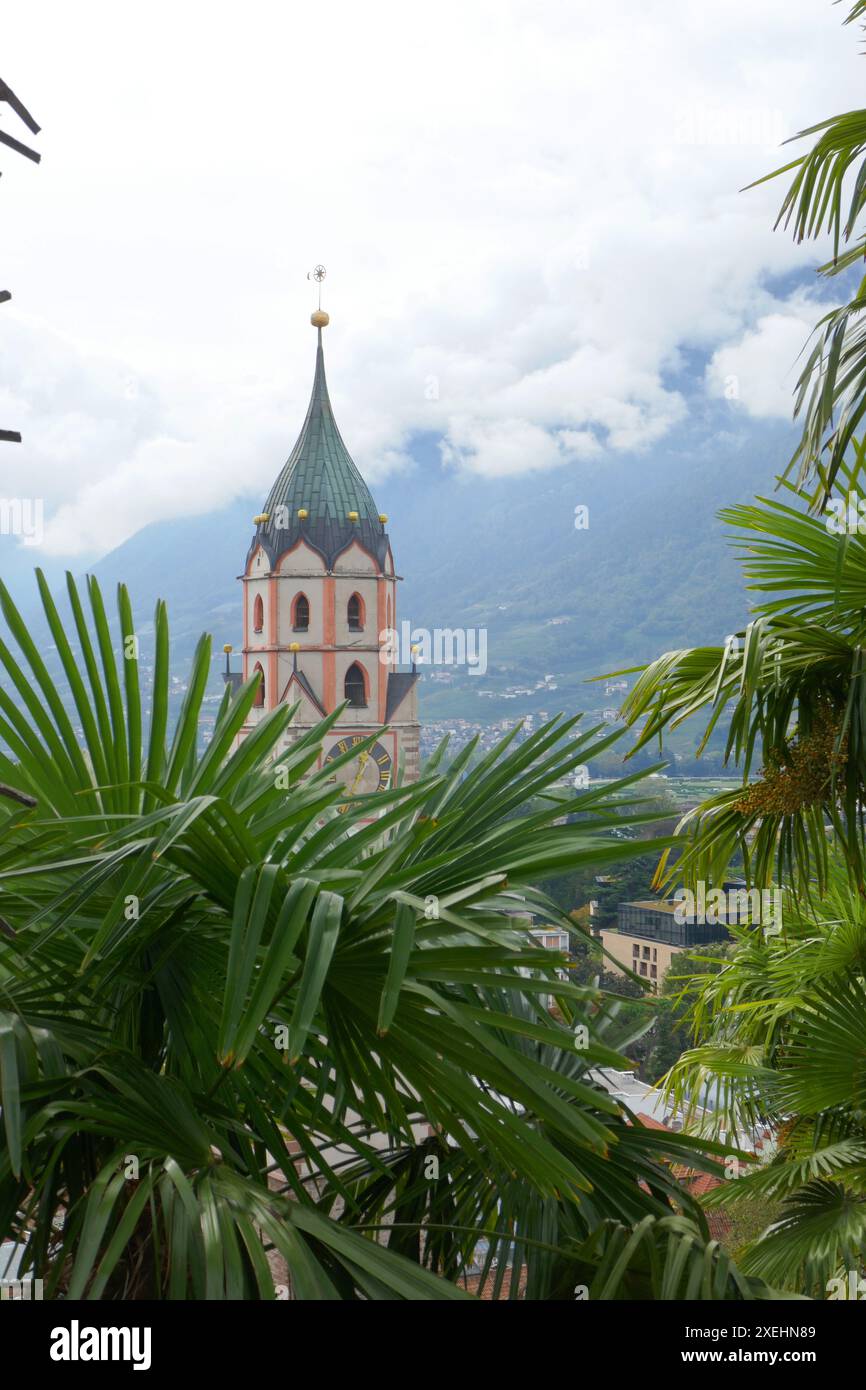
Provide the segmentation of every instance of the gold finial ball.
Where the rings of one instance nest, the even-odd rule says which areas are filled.
[[[388,515],[380,512],[379,517],[379,521],[384,524],[388,522]]]
[[[359,513],[356,511],[351,511],[347,514],[349,520],[353,522],[357,522],[359,518]]]
[[[296,652],[300,650],[300,645],[298,642],[294,642],[289,645],[289,651]]]
[[[263,512],[253,517],[254,524],[259,525],[267,523],[270,518],[269,513]]]
[[[320,309],[318,309],[311,314],[311,323],[314,327],[321,328],[326,327],[329,323],[329,313]]]
[[[223,649],[224,653],[229,654],[233,652],[233,646],[230,644],[224,644]]]
[[[304,520],[308,518],[309,513],[307,509],[302,508],[297,510],[297,515],[299,519]]]

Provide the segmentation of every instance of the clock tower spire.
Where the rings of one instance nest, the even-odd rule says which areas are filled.
[[[318,338],[310,403],[297,440],[257,517],[243,573],[244,613],[243,676],[260,673],[258,696],[244,734],[268,711],[283,702],[300,705],[286,735],[288,742],[346,701],[346,705],[323,753],[327,760],[373,734],[381,735],[371,753],[338,769],[340,778],[357,791],[373,790],[418,776],[417,673],[398,670],[390,654],[387,632],[396,628],[397,576],[384,513],[380,513],[340,434],[329,399],[321,334],[331,320],[321,306],[322,265],[309,274],[319,285],[319,306],[310,317]]]

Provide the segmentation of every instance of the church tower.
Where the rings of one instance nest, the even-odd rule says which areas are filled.
[[[337,428],[326,383],[322,335],[330,317],[320,308],[310,317],[318,338],[312,395],[299,437],[258,516],[243,575],[243,678],[260,671],[261,682],[243,734],[248,734],[264,713],[280,703],[300,704],[286,735],[289,742],[345,701],[349,702],[324,744],[325,763],[377,731],[380,735],[374,748],[338,770],[339,779],[355,792],[373,791],[418,778],[419,734],[416,673],[398,671],[385,631],[396,629],[398,577],[386,528],[387,517],[380,513]],[[314,278],[323,279],[324,271],[318,267]]]

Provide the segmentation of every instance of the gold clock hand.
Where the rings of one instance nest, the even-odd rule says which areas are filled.
[[[350,790],[350,794],[354,794],[357,790],[358,784],[363,773],[369,756],[369,752],[364,752],[359,755],[359,768]]]

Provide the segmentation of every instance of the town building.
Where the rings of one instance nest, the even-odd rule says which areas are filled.
[[[649,899],[622,903],[617,907],[617,928],[602,928],[597,934],[604,948],[617,964],[607,960],[604,968],[614,974],[624,974],[626,969],[649,981],[653,992],[657,992],[660,984],[676,955],[683,951],[730,940],[728,925],[746,920],[738,908],[716,915],[704,913],[684,913],[680,904],[674,900]]]

